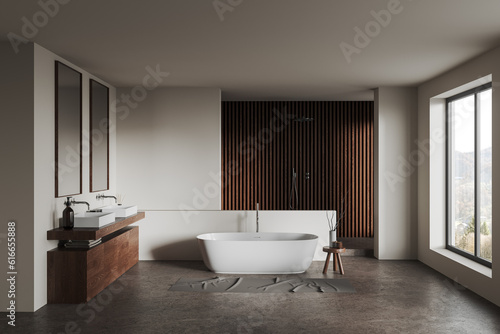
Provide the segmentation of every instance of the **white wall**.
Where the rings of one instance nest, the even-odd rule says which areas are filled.
[[[500,267],[493,265],[493,269],[487,268],[444,249],[445,243],[445,201],[444,182],[445,168],[444,147],[445,143],[440,132],[444,131],[445,117],[444,93],[456,88],[474,81],[479,84],[486,83],[485,79],[479,79],[491,75],[493,82],[493,118],[492,123],[493,129],[500,128],[500,91],[498,87],[498,79],[500,75],[500,49],[495,49],[463,65],[424,84],[419,87],[418,135],[419,141],[432,143],[433,149],[430,155],[426,156],[418,171],[419,184],[418,189],[418,227],[419,231],[418,246],[418,259],[494,303],[500,306]],[[493,263],[500,259],[500,240],[500,220],[494,217],[500,217],[500,167],[500,132],[493,130],[493,220],[492,224],[493,242]]]
[[[2,155],[6,163],[2,163],[2,189],[0,189],[2,208],[2,227],[9,220],[18,221],[17,249],[18,273],[16,302],[18,311],[34,311],[46,304],[47,298],[47,251],[57,246],[57,241],[46,241],[47,230],[57,227],[64,208],[64,198],[55,198],[54,155],[55,139],[55,60],[60,61],[82,73],[83,84],[82,91],[83,130],[88,132],[89,116],[89,78],[101,81],[80,68],[45,49],[35,44],[26,47],[16,56],[7,44],[1,43],[2,59],[2,87],[2,103],[8,114],[8,122],[3,122],[1,134]],[[102,206],[89,191],[89,154],[83,154],[83,193],[74,197],[78,200],[88,201],[92,207]],[[110,193],[114,194],[116,185],[116,132],[110,132]],[[1,239],[2,257],[7,254],[5,239]],[[75,213],[86,211],[86,206],[74,206]],[[108,85],[110,89],[110,101],[115,100],[115,89]],[[8,303],[6,294],[1,295],[2,308]],[[111,107],[110,112],[110,121],[113,125],[115,113]],[[2,291],[6,291],[5,280],[1,280],[0,287]],[[88,144],[88,137],[84,136],[84,146]]]
[[[177,211],[146,211],[146,219],[135,225],[140,226],[139,240],[139,260],[198,260],[202,259],[197,243],[196,236],[203,233],[220,232],[256,232],[256,211],[224,211],[216,210],[194,211]],[[313,260],[324,261],[326,254],[322,251],[322,247],[328,244],[328,226],[324,211],[266,211],[259,211],[259,232],[268,232],[308,233],[318,235],[319,238],[315,255]]]
[[[117,137],[118,143],[117,173],[119,182],[117,192],[125,197],[125,203],[134,203],[142,210],[183,210],[189,208],[196,210],[219,210],[221,205],[220,182],[221,161],[220,136],[221,127],[220,116],[220,90],[213,88],[157,88],[147,92],[146,97],[127,113],[119,112]],[[135,88],[119,88],[117,97],[131,95]]]
[[[374,122],[375,136],[374,141],[375,159],[374,163],[375,191],[375,233],[375,256],[380,259],[388,260],[393,259],[415,259],[417,255],[417,225],[415,208],[416,194],[416,185],[418,161],[414,153],[416,133],[417,91],[413,88],[397,88],[381,87],[375,91],[375,109]]]
[[[2,271],[2,279],[0,279],[0,306],[4,313],[9,301],[7,294],[9,286],[6,279],[8,250],[7,245],[7,225],[10,220],[16,222],[16,265],[15,269],[18,273],[16,281],[16,303],[17,311],[28,310],[33,310],[34,274],[33,267],[34,239],[33,220],[34,213],[33,200],[34,178],[33,174],[34,154],[33,141],[34,137],[33,130],[34,125],[33,110],[33,45],[26,45],[19,54],[15,54],[9,42],[0,43],[0,99],[2,107],[2,120],[0,124],[0,150],[1,162],[0,185],[0,260]],[[5,317],[1,321],[8,321]]]

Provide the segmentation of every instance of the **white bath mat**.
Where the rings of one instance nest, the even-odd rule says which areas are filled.
[[[173,291],[213,292],[261,293],[277,293],[290,292],[294,293],[305,292],[313,292],[328,293],[332,292],[351,293],[355,292],[354,288],[347,279],[341,279],[289,278],[263,278],[241,277],[216,277],[207,279],[187,279],[181,278],[168,290]]]

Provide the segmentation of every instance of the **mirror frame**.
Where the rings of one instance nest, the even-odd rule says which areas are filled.
[[[82,181],[83,183],[82,174],[82,133],[83,127],[82,120],[83,122],[82,111],[82,73],[59,61],[55,61],[55,167],[54,165],[55,173],[55,198],[71,196],[82,194]],[[59,70],[60,66],[63,66],[79,75],[79,91],[80,95],[79,102],[79,123],[80,121],[79,134],[80,139],[79,142],[79,191],[75,193],[67,194],[59,194],[59,133],[58,128],[59,118],[58,120],[59,112],[59,86],[58,88],[59,80]]]
[[[89,189],[90,192],[95,192],[109,190],[109,130],[109,87],[108,87],[93,79],[90,79],[89,82],[89,143],[90,150],[89,167],[89,178],[90,182]],[[105,134],[107,143],[106,146],[107,153],[106,151],[106,189],[93,189],[93,161],[94,157],[93,152],[93,148],[94,144],[93,139],[94,138],[93,133],[94,129],[92,128],[93,124],[92,122],[93,108],[93,86],[96,85],[106,88],[106,120],[107,118]]]

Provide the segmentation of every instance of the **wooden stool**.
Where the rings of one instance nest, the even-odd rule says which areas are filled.
[[[345,248],[332,248],[328,246],[324,246],[323,249],[324,252],[327,252],[327,255],[324,267],[323,274],[326,274],[329,264],[330,258],[330,254],[334,253],[333,254],[334,260],[334,271],[338,270],[337,269],[337,261],[339,268],[340,274],[344,275],[344,271],[340,254],[345,252]]]

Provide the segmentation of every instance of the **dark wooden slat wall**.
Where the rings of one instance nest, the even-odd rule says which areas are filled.
[[[337,234],[342,237],[373,237],[373,101],[325,101],[257,102],[222,102],[222,210],[254,210],[258,202],[261,210],[289,210],[289,203],[292,184],[292,167],[296,172],[299,197],[294,209],[305,210],[335,210],[345,212],[344,220]],[[313,121],[296,122],[293,118],[314,118]],[[306,179],[306,173],[310,173],[310,178]],[[342,198],[346,198],[342,208]]]

